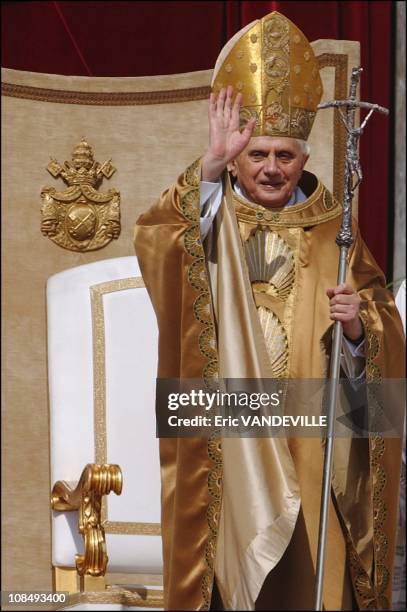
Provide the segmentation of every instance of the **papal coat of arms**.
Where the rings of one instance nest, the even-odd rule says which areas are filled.
[[[113,239],[117,239],[120,234],[120,193],[115,189],[110,189],[106,192],[100,192],[96,188],[104,178],[110,178],[116,170],[109,159],[102,164],[95,162],[92,147],[83,139],[73,150],[71,162],[66,161],[61,166],[53,157],[46,169],[56,178],[60,176],[68,185],[67,189],[60,191],[53,187],[46,186],[41,191],[42,204],[41,211],[42,218],[41,225],[41,232],[61,247],[69,250],[82,252],[96,250],[105,246]]]

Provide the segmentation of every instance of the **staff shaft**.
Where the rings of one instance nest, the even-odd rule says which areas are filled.
[[[338,286],[346,281],[348,251],[353,242],[352,229],[352,202],[355,189],[362,179],[362,174],[357,151],[357,146],[362,130],[355,128],[355,114],[358,107],[366,106],[373,110],[384,112],[388,110],[373,104],[356,102],[356,91],[362,69],[357,67],[352,70],[348,100],[328,102],[320,106],[323,108],[343,106],[346,110],[346,124],[347,135],[343,206],[341,227],[336,238],[336,242],[340,249],[337,282]],[[315,611],[321,611],[322,607],[325,562],[332,475],[336,410],[339,385],[340,357],[343,332],[341,321],[336,321],[333,330],[332,348],[329,377],[327,420],[328,424],[324,458],[320,513],[319,533],[315,587]],[[364,125],[366,124],[371,114],[365,118]]]
[[[331,487],[334,441],[334,430],[336,409],[339,384],[340,356],[343,332],[341,321],[336,321],[334,325],[330,369],[328,401],[327,428],[327,433],[324,460],[320,515],[315,590],[315,611],[322,611],[322,604],[327,537],[330,493]],[[347,260],[348,246],[341,246],[340,249],[337,284],[345,283],[347,270]]]

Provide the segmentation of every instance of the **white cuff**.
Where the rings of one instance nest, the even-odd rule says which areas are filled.
[[[222,198],[222,184],[220,179],[215,183],[201,181],[200,186],[200,204],[201,216],[200,223],[201,239],[204,240],[211,229],[213,221],[219,209]]]
[[[356,346],[349,340],[343,336],[342,342],[341,363],[342,368],[349,379],[359,380],[363,378],[365,374],[365,341],[364,339]]]
[[[211,182],[201,181],[200,184],[200,208],[202,209],[203,207],[215,191],[221,184],[219,179],[216,183]]]

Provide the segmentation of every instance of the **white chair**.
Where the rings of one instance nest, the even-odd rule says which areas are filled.
[[[155,315],[141,277],[136,257],[121,257],[80,266],[52,276],[47,285],[48,365],[49,378],[52,506],[52,557],[56,591],[70,591],[69,605],[81,610],[92,603],[99,609],[106,605],[110,609],[162,609],[162,589],[148,583],[148,575],[162,575],[162,550],[160,530],[160,479],[158,445],[155,428],[155,384],[157,361],[157,329]],[[104,584],[108,556],[108,572],[139,574],[138,585],[126,588]]]

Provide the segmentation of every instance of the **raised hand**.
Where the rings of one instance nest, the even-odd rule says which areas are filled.
[[[242,99],[242,95],[238,94],[232,106],[233,89],[231,85],[226,89],[222,88],[217,98],[212,92],[209,102],[209,147],[202,160],[202,180],[213,182],[217,181],[229,162],[236,158],[244,149],[248,144],[254,130],[256,122],[255,118],[250,119],[242,131],[239,130],[239,113]]]

